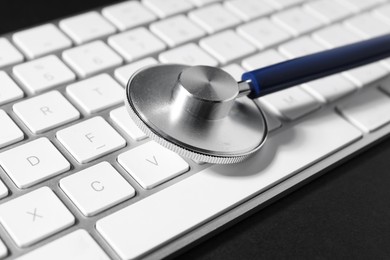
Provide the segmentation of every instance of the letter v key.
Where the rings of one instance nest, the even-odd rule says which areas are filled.
[[[147,161],[157,166],[158,166],[158,163],[155,156],[153,154],[153,161],[148,159],[145,160]]]

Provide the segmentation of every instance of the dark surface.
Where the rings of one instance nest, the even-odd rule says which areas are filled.
[[[255,258],[270,259],[292,258],[297,259],[348,259],[352,258],[363,259],[390,259],[390,190],[390,140],[386,140],[367,151],[296,191],[221,233],[179,256],[182,259],[251,259]],[[51,19],[69,15],[113,2],[105,0],[88,1],[84,0],[50,1],[41,1],[0,0],[0,30],[1,34],[42,23]]]

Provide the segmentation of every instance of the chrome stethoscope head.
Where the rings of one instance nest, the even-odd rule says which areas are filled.
[[[368,40],[313,54],[252,71],[244,73],[242,77],[243,81],[238,83],[227,73],[220,69],[207,66],[159,65],[142,69],[130,78],[126,88],[126,98],[125,102],[129,113],[138,126],[150,137],[162,145],[180,154],[198,161],[223,164],[240,162],[259,149],[264,143],[268,134],[266,121],[261,111],[250,98],[255,98],[323,77],[373,62],[390,56],[390,34]]]
[[[155,141],[164,146],[182,155],[198,161],[221,164],[234,163],[242,161],[261,147],[267,136],[267,126],[263,115],[252,100],[242,96],[249,93],[249,88],[243,83],[239,84],[226,72],[220,69],[208,66],[158,65],[141,69],[129,80],[126,90],[126,106],[129,113],[139,128]]]

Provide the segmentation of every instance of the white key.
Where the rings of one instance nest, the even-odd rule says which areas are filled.
[[[320,106],[319,102],[299,87],[293,87],[288,89],[267,95],[260,98],[259,102],[268,107],[270,111],[279,116],[290,120],[294,120],[307,114],[319,108]]]
[[[0,199],[1,199],[7,196],[9,192],[8,189],[3,182],[4,181],[0,181]],[[1,247],[1,244],[0,246],[0,257],[1,257],[3,250]]]
[[[97,230],[116,252],[121,259],[135,259],[145,254],[167,242],[220,215],[228,209],[232,208],[275,185],[310,165],[358,139],[361,135],[360,131],[334,113],[315,117],[296,125],[287,131],[279,132],[269,137],[262,150],[246,161],[240,164],[225,166],[213,166],[191,176],[115,213],[97,221],[96,226]],[[278,151],[271,156],[267,156],[270,151]],[[334,136],[338,138],[324,138],[324,136]]]
[[[245,71],[242,67],[236,64],[232,64],[222,67],[222,69],[230,74],[235,80],[240,81],[241,81],[241,77],[242,75]]]
[[[78,44],[84,43],[91,40],[106,36],[115,32],[116,28],[103,18],[99,13],[95,12],[89,12],[83,14],[68,18],[60,21],[59,24],[60,28],[67,34]]]
[[[268,19],[260,19],[262,20],[257,20],[253,22],[248,23],[242,26],[238,27],[237,32],[242,36],[253,44],[260,49],[268,48],[269,47],[280,43],[285,41],[291,37],[289,33],[284,30]]]
[[[384,5],[377,8],[372,11],[373,15],[380,19],[381,19],[388,23],[390,22],[390,3],[385,5]]]
[[[52,191],[47,187],[43,187],[0,205],[0,221],[1,223],[8,233],[19,247],[26,247],[35,243],[72,225],[75,220],[73,216]]]
[[[304,5],[305,10],[321,19],[322,20],[327,23],[331,23],[342,19],[345,18],[353,13],[351,9],[346,7],[338,2],[333,0],[320,0],[316,1],[313,1],[309,2]]]
[[[388,75],[388,70],[378,62],[377,62],[369,64],[359,67],[356,68],[342,73],[342,74],[353,82],[358,86],[361,87],[366,86],[366,85],[382,78]]]
[[[165,18],[172,15],[185,12],[193,8],[193,6],[189,1],[185,0],[162,0],[164,1],[158,0],[144,0],[141,2],[155,13],[161,18]]]
[[[119,164],[145,189],[150,189],[177,176],[189,170],[189,166],[180,156],[173,152],[152,141],[150,141],[119,155],[118,160]]]
[[[342,76],[338,74],[334,75],[323,78],[303,84],[302,86],[303,88],[322,102],[331,102],[347,95],[355,91],[357,88],[352,82],[346,79]]]
[[[69,163],[47,138],[39,138],[6,151],[0,154],[0,164],[5,171],[19,188],[27,188],[35,184],[66,171],[70,169],[70,165]]]
[[[64,129],[57,132],[56,137],[62,144],[73,156],[79,163],[86,163],[125,146],[127,142],[101,117],[95,117]]]
[[[76,77],[74,73],[67,67],[63,63],[57,56],[52,55],[41,58],[22,64],[13,67],[13,73],[16,77],[23,85],[28,91],[34,94],[41,92],[48,89],[53,88],[59,85],[67,83],[74,80]]]
[[[22,62],[24,58],[22,54],[5,38],[0,38],[0,68],[3,67],[7,66],[20,62]]]
[[[20,102],[13,105],[13,109],[15,113],[30,130],[34,134],[42,133],[80,118],[80,113],[57,91],[52,91]]]
[[[278,50],[284,55],[290,58],[290,59],[311,54],[325,50],[325,47],[324,47],[320,44],[316,42],[308,36],[304,36],[293,40],[286,43],[280,46],[279,46]]]
[[[24,95],[23,91],[18,87],[15,83],[4,71],[0,71],[0,105],[22,98]]]
[[[90,114],[98,112],[103,110],[107,108],[123,102],[123,98],[124,92],[123,88],[114,80],[107,74],[102,74],[67,86],[66,91],[70,98],[82,108],[86,113]]]
[[[331,26],[318,31],[313,34],[313,38],[328,48],[334,48],[360,41],[362,40],[362,37],[348,29],[344,26],[337,24],[332,26]]]
[[[211,54],[216,58],[223,64],[225,64],[239,58],[241,58],[255,51],[256,48],[244,40],[240,37],[234,32],[229,30],[230,31],[225,31],[203,39],[200,42],[200,46]]]
[[[112,36],[108,40],[108,44],[124,57],[126,61],[132,61],[140,58],[146,56],[150,55],[163,50],[166,48],[166,45],[160,40],[146,29],[144,28],[139,28]]]
[[[373,15],[368,13],[360,15],[359,15],[345,21],[344,24],[350,29],[357,33],[361,36],[365,38],[371,38],[387,34],[390,32],[390,27],[388,24],[377,18]]]
[[[338,109],[344,117],[361,129],[362,131],[367,132],[372,132],[390,122],[390,116],[388,112],[390,109],[390,98],[375,89],[371,90],[355,96],[338,106]]]
[[[159,60],[163,63],[171,63],[184,64],[193,66],[196,65],[200,65],[217,66],[218,62],[208,54],[197,46],[196,44],[192,43],[186,45],[175,48],[162,53],[159,56]]]
[[[303,2],[305,0],[267,0],[269,3],[271,5],[278,9],[286,9],[288,7],[295,5],[297,5]]]
[[[203,36],[206,33],[183,15],[173,17],[151,24],[150,30],[158,36],[163,40],[171,47],[173,47],[189,41],[194,40]]]
[[[238,18],[226,9],[219,4],[215,4],[213,5],[207,6],[203,8],[190,12],[188,16],[199,25],[209,33],[211,34],[221,30],[229,28],[235,26],[241,22],[239,18]]]
[[[352,8],[356,11],[360,11],[374,7],[386,1],[384,0],[343,0],[339,1],[339,2],[346,5],[347,7]]]
[[[0,120],[1,124],[0,135],[0,148],[7,146],[18,141],[23,140],[24,136],[24,134],[19,128],[12,120],[7,114],[7,113],[0,109]]]
[[[224,6],[234,13],[243,20],[246,21],[252,20],[269,14],[273,12],[274,8],[268,4],[267,3],[266,1],[262,0],[231,0],[233,1],[228,1],[224,2]]]
[[[102,162],[98,164],[71,175],[60,180],[60,186],[72,201],[85,216],[93,216],[121,202],[134,196],[135,192],[134,188],[114,169],[112,165],[107,162]]]
[[[121,67],[115,70],[114,74],[116,79],[124,86],[127,84],[131,76],[137,71],[142,68],[146,66],[154,65],[158,63],[154,58],[150,57],[146,58],[138,61]]]
[[[4,242],[0,240],[0,258],[2,258],[6,256],[7,256],[8,252],[8,250],[4,243],[2,243]]]
[[[86,77],[97,73],[115,66],[119,65],[123,62],[122,58],[111,49],[107,45],[101,41],[96,41],[90,43],[67,50],[63,52],[62,56],[66,63],[67,63],[77,72],[80,77]]]
[[[138,2],[130,1],[119,3],[102,9],[102,14],[120,30],[122,31],[154,21],[157,17]]]
[[[252,70],[268,66],[277,63],[284,61],[286,58],[278,52],[272,49],[249,57],[243,60],[242,65],[246,70]]]
[[[125,106],[118,108],[110,112],[110,117],[116,126],[117,126],[126,134],[131,138],[136,141],[139,141],[144,139],[148,137],[147,136],[143,131],[141,131],[131,118],[128,113],[125,107],[123,107]]]
[[[192,3],[199,7],[202,6],[212,3],[219,2],[222,0],[190,0]]]
[[[75,260],[98,259],[101,260],[109,260],[109,258],[106,254],[94,240],[85,230],[80,229],[73,232],[53,241],[26,254],[16,259],[19,260],[28,260],[45,259],[68,260],[70,259]]]
[[[63,49],[71,46],[72,44],[71,40],[64,35],[57,27],[52,24],[46,24],[40,26],[29,29],[15,33],[12,38],[19,48],[31,59],[39,57],[49,53]]]
[[[294,8],[283,11],[272,16],[273,21],[277,23],[286,29],[291,33],[296,36],[309,32],[320,27],[324,23],[316,17],[307,12],[301,8],[297,7],[299,8]]]

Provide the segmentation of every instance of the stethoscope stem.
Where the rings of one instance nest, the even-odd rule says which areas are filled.
[[[242,76],[242,82],[239,83],[240,90],[244,93],[248,92],[247,88],[250,88],[249,98],[255,98],[313,80],[350,69],[376,61],[383,59],[390,56],[390,34],[367,40],[320,52],[290,60],[266,67],[244,73]]]

